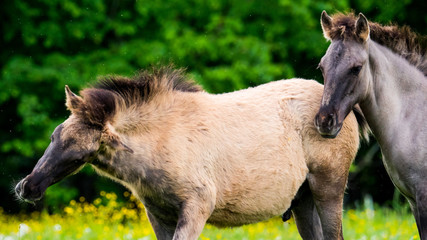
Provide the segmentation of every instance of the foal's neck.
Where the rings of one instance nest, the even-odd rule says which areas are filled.
[[[402,125],[407,125],[412,124],[402,119],[409,114],[417,114],[418,109],[421,110],[425,108],[424,104],[427,102],[427,80],[423,73],[404,59],[387,48],[378,44],[374,41],[370,41],[369,48],[369,64],[370,74],[366,77],[370,80],[370,85],[367,97],[360,103],[363,111],[374,134],[381,144],[381,140],[387,141],[395,137],[393,132],[402,129]]]

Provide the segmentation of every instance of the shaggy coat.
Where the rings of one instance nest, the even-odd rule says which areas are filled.
[[[291,205],[300,233],[304,239],[342,239],[341,217],[343,197],[350,165],[356,154],[359,144],[358,122],[353,114],[348,115],[341,133],[336,139],[324,139],[317,132],[313,120],[322,95],[323,86],[315,81],[298,79],[278,81],[235,92],[215,95],[204,92],[200,87],[185,79],[180,70],[162,68],[149,72],[141,72],[132,79],[112,76],[101,81],[94,87],[83,90],[80,98],[66,87],[66,104],[72,114],[64,123],[58,126],[52,136],[52,143],[31,174],[21,181],[16,188],[17,195],[24,199],[32,200],[39,199],[46,188],[87,163],[92,165],[99,173],[115,180],[130,189],[144,204],[149,219],[158,239],[197,239],[206,222],[221,227],[238,226],[262,221],[283,214]],[[62,163],[49,155],[56,155],[65,157]]]

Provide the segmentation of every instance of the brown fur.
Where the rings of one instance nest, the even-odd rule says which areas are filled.
[[[85,89],[80,93],[83,99],[79,98],[71,102],[67,102],[68,108],[87,122],[99,126],[103,126],[116,113],[118,104],[124,107],[136,104],[142,104],[148,101],[157,95],[171,91],[196,92],[203,89],[192,81],[185,78],[182,69],[174,69],[170,66],[164,66],[166,67],[154,68],[150,70],[141,71],[133,77],[129,78],[120,76],[110,76],[103,78],[92,88]]]
[[[378,23],[369,22],[369,28],[370,30],[369,35],[371,39],[380,44],[389,48],[394,52],[400,55],[426,75],[427,75],[427,37],[415,33],[407,26],[400,27],[395,25],[390,25],[384,26]],[[332,40],[351,40],[360,41],[360,37],[356,33],[356,22],[358,18],[352,13],[345,14],[341,13],[337,13],[332,16],[332,28],[325,34]]]
[[[206,222],[222,227],[243,225],[265,220],[283,213],[293,204],[292,210],[302,239],[342,239],[341,225],[343,197],[350,165],[356,154],[359,143],[358,124],[353,112],[345,119],[341,133],[334,139],[324,139],[318,134],[313,122],[323,91],[322,85],[314,81],[298,79],[273,82],[256,87],[230,93],[215,95],[201,91],[198,86],[186,81],[180,70],[165,69],[138,75],[131,80],[123,77],[115,77],[93,88],[85,89],[79,97],[66,88],[67,106],[73,114],[52,134],[56,139],[42,157],[43,165],[37,165],[30,176],[17,185],[17,195],[24,198],[40,199],[40,194],[32,176],[42,179],[62,179],[67,175],[51,176],[66,166],[70,173],[84,163],[89,163],[101,174],[116,180],[131,190],[144,204],[149,219],[158,239],[197,239]],[[72,156],[80,154],[76,147],[84,149],[85,155],[75,162]],[[56,171],[44,171],[45,165]],[[56,156],[67,156],[64,161]],[[34,186],[31,191],[25,186]],[[63,142],[76,143],[63,145]]]

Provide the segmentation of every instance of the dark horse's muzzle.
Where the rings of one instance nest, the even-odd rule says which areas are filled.
[[[331,113],[331,111],[327,111],[327,109],[321,108],[315,117],[314,123],[318,131],[322,137],[329,138],[335,138],[341,129],[342,125],[342,121],[340,124],[337,120],[337,114],[335,113]]]

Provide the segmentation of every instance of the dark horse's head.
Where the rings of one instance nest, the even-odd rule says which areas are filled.
[[[59,181],[73,173],[78,172],[85,164],[90,162],[97,157],[99,150],[106,147],[113,147],[117,149],[121,148],[130,151],[121,141],[111,128],[111,125],[105,122],[105,112],[114,109],[114,99],[107,95],[103,96],[104,100],[102,106],[92,99],[101,96],[91,96],[90,92],[85,100],[71,92],[66,86],[67,107],[71,110],[72,114],[67,120],[58,126],[56,128],[51,136],[51,142],[37,163],[32,172],[23,179],[16,185],[15,190],[17,197],[28,202],[32,202],[41,199],[46,189],[51,185]],[[109,103],[112,106],[108,107]]]
[[[363,14],[359,14],[358,18],[353,16],[339,15],[333,19],[323,10],[321,17],[321,23],[324,35],[331,43],[326,53],[321,60],[319,67],[322,72],[325,86],[320,109],[315,118],[315,125],[322,137],[333,138],[340,132],[344,120],[358,102],[366,95],[368,87],[368,53],[369,27],[368,22]]]

